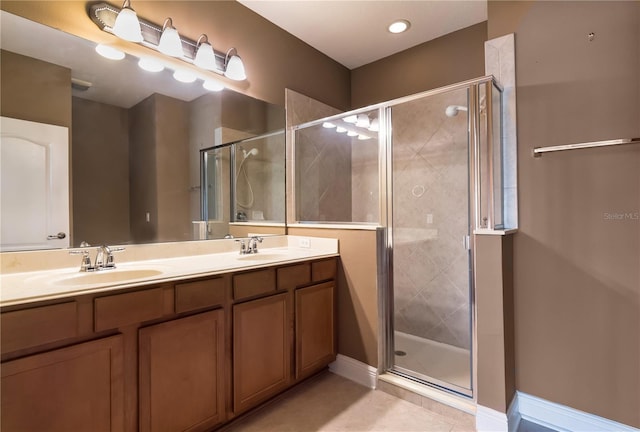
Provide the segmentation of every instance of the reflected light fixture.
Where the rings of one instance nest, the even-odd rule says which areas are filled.
[[[160,62],[152,58],[144,57],[139,60],[138,65],[143,70],[150,72],[159,72],[164,70],[164,65]]]
[[[211,44],[209,43],[208,38],[205,34],[202,34],[196,43],[196,53],[194,61],[194,64],[199,67],[204,69],[213,71],[217,69],[215,56],[213,48]]]
[[[354,131],[348,131],[347,134],[348,136],[353,137],[358,136],[359,134],[358,132]]]
[[[197,78],[195,74],[187,70],[181,69],[179,69],[174,72],[173,77],[178,81],[185,83],[190,83],[194,82]]]
[[[346,117],[342,120],[348,123],[353,123],[354,125],[357,121],[357,115],[351,115]]]
[[[410,28],[411,24],[408,20],[400,19],[402,20],[397,20],[392,23],[388,26],[388,31],[391,33],[397,34],[402,33],[406,31]]]
[[[370,120],[367,114],[359,114],[355,123],[356,126],[364,128],[368,128],[370,125]]]
[[[339,126],[336,128],[336,132],[339,133],[343,133],[347,132],[347,129],[343,127]]]
[[[358,140],[366,140],[371,139],[371,137],[366,135],[359,135],[358,138]]]
[[[125,53],[113,47],[103,44],[99,44],[95,47],[95,51],[103,57],[112,60],[121,60],[125,58]]]
[[[330,122],[325,122],[321,125],[325,128],[336,128],[336,125]]]
[[[220,82],[213,80],[205,80],[203,84],[203,86],[206,90],[213,91],[221,91],[226,87],[221,83]]]
[[[117,16],[112,30],[115,35],[124,40],[134,42],[142,42],[143,38],[139,20],[135,11],[130,7],[130,0],[125,0],[121,10]]]
[[[227,53],[225,59],[225,70],[224,74],[227,78],[238,81],[246,80],[246,75],[243,63],[241,59],[237,54],[237,50],[235,48],[231,48]],[[236,51],[236,54],[230,56],[231,51]]]
[[[167,55],[174,57],[181,57],[184,55],[180,38],[177,30],[173,25],[171,18],[167,18],[163,24],[163,28],[158,47],[159,51]]]
[[[368,129],[373,132],[378,132],[379,130],[379,120],[380,119],[376,118],[372,120],[371,121],[370,125]]]

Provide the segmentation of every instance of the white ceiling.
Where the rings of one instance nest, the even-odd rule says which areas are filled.
[[[444,35],[487,20],[487,0],[390,0],[386,1],[362,0],[338,1],[334,0],[237,0],[265,18],[348,68],[353,69]],[[402,34],[392,34],[387,31],[388,24],[397,19],[405,19],[411,22],[410,30]]]

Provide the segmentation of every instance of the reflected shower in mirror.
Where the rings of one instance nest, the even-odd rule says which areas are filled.
[[[138,58],[128,55],[119,62],[98,56],[95,43],[1,11],[2,95],[1,107],[3,116],[68,127],[71,146],[71,246],[78,246],[83,240],[92,244],[128,244],[190,240],[202,238],[198,222],[202,220],[201,195],[200,150],[253,137],[284,128],[284,108],[267,103],[227,89],[217,92],[206,90],[201,80],[188,84],[176,81],[170,69],[150,73],[138,66]],[[284,196],[284,170],[281,180],[269,184],[283,189],[271,194]],[[223,212],[234,213],[230,200]],[[282,162],[284,166],[284,142],[281,142]],[[283,216],[279,233],[285,232]],[[284,214],[284,200],[278,214]],[[252,168],[248,160],[246,169]]]

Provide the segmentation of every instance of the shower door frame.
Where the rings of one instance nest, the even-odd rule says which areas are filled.
[[[475,287],[475,250],[474,229],[484,229],[481,213],[482,202],[480,176],[481,167],[480,154],[481,147],[480,124],[480,89],[481,85],[494,86],[500,91],[502,90],[492,75],[474,79],[404,97],[378,105],[381,128],[379,136],[380,160],[380,184],[381,224],[385,227],[378,237],[378,283],[379,331],[380,337],[378,374],[391,373],[440,390],[477,401],[477,337]],[[431,377],[424,379],[420,376],[410,375],[394,369],[395,360],[394,349],[393,235],[393,155],[391,110],[393,106],[460,89],[468,89],[469,103],[468,113],[469,183],[468,247],[471,266],[469,281],[471,324],[471,376],[470,389],[460,388],[450,383]],[[486,114],[487,124],[490,124],[492,106],[490,92],[485,91]],[[492,154],[492,128],[486,127],[486,142],[488,154]],[[493,183],[490,175],[489,200],[493,201]],[[489,209],[488,222],[494,219],[491,204]],[[489,169],[492,162],[489,157]]]

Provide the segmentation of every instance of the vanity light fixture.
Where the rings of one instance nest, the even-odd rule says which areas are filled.
[[[406,31],[410,28],[411,24],[408,20],[400,19],[402,20],[397,20],[392,23],[388,26],[388,31],[391,33],[397,34],[402,33]]]
[[[89,8],[88,13],[92,21],[102,30],[120,37],[125,40],[137,42],[141,45],[178,59],[197,68],[213,72],[231,79],[240,81],[246,79],[246,74],[243,62],[235,48],[228,49],[227,53],[215,51],[205,34],[196,41],[180,36],[174,26],[171,18],[167,18],[162,26],[139,17],[130,6],[130,0],[125,0],[122,9],[104,2],[93,3]],[[127,22],[137,22],[142,37],[141,41],[136,35],[130,36],[120,30],[120,21]],[[135,31],[136,26],[128,23],[127,28],[132,27]],[[116,33],[116,21],[118,21],[118,29]],[[123,20],[118,19],[122,16]]]
[[[228,49],[225,59],[225,70],[224,74],[227,78],[238,81],[246,80],[246,75],[243,63],[241,59],[237,54],[237,50],[234,48]],[[236,51],[236,54],[229,56],[232,51]]]
[[[190,83],[194,82],[197,78],[195,74],[190,71],[183,69],[179,69],[174,72],[173,76],[177,81],[185,83]]]
[[[358,136],[358,140],[366,140],[371,139],[371,137],[366,135],[361,134]]]
[[[121,60],[125,58],[125,53],[115,48],[108,45],[103,44],[99,44],[95,47],[95,51],[103,57],[112,60]]]
[[[118,14],[113,27],[113,33],[120,38],[124,40],[138,43],[143,41],[143,38],[139,21],[136,12],[130,7],[130,0],[125,0],[121,10]]]
[[[224,90],[225,86],[221,83],[217,81],[211,80],[205,80],[203,84],[203,86],[206,90],[213,91],[220,91]]]
[[[351,115],[344,118],[343,121],[354,124],[357,122],[357,115]]]
[[[343,133],[347,132],[347,129],[343,127],[339,126],[336,128],[336,132],[339,133]]]
[[[336,125],[330,122],[325,122],[321,125],[325,128],[336,128]]]
[[[146,71],[151,72],[159,72],[164,70],[164,65],[160,62],[152,58],[146,57],[142,57],[138,63],[139,67]]]
[[[349,130],[347,133],[347,135],[351,137],[358,136],[359,134],[358,132]]]
[[[181,57],[184,55],[181,40],[177,30],[173,25],[171,18],[167,18],[163,25],[162,32],[158,46],[159,51],[167,55],[174,57]]]
[[[196,43],[196,53],[194,61],[194,64],[199,67],[204,69],[213,71],[217,69],[215,56],[212,45],[209,43],[208,38],[205,34],[202,34]]]

